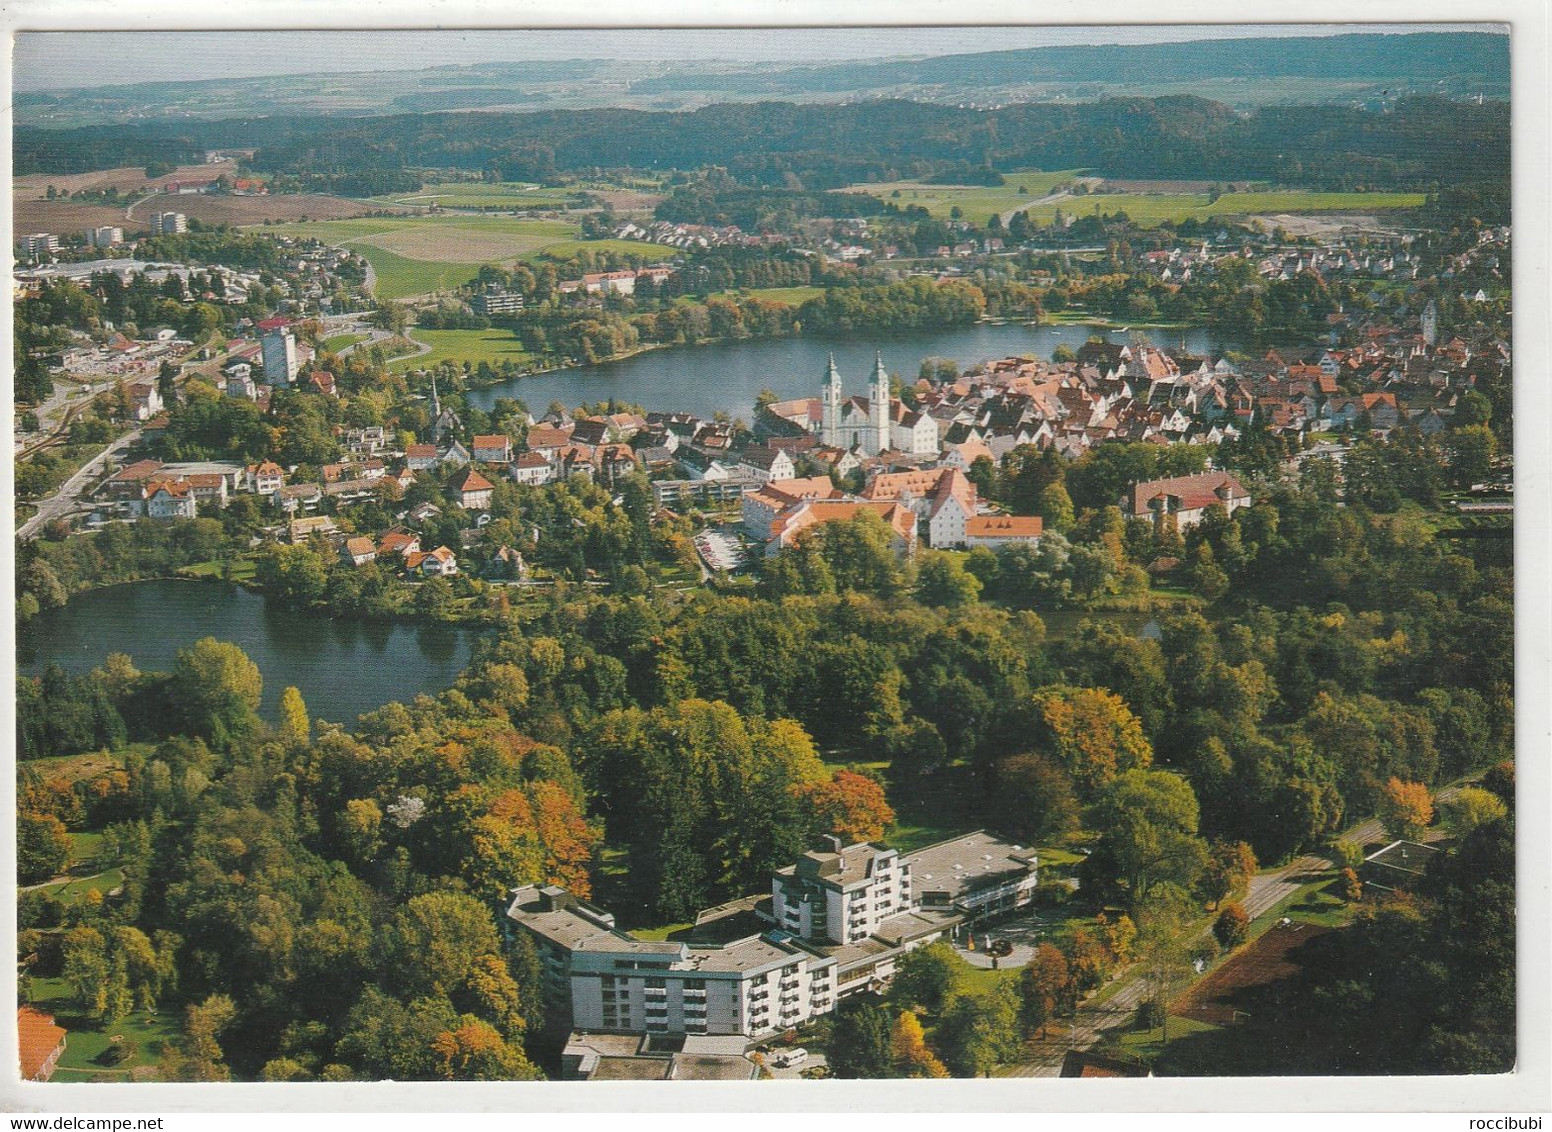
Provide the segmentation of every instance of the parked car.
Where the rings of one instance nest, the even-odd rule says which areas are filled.
[[[799,1066],[806,1062],[809,1056],[806,1049],[799,1047],[776,1054],[775,1064],[778,1068],[790,1068]]]

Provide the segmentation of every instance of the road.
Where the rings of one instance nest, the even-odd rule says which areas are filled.
[[[1106,1032],[1129,1025],[1148,993],[1148,982],[1141,973],[1121,975],[1113,991],[1101,1002],[1080,1003],[1072,1026],[1033,1045],[1029,1061],[1002,1067],[995,1075],[1010,1077],[1059,1077],[1063,1058],[1069,1049],[1087,1050],[1099,1042]],[[1251,881],[1241,903],[1252,920],[1266,914],[1320,874],[1334,868],[1333,862],[1318,855],[1306,855],[1279,867],[1258,873]],[[1371,818],[1349,829],[1342,837],[1359,845],[1371,844],[1386,838],[1380,821]],[[1192,942],[1208,934],[1212,928],[1206,921],[1190,928]],[[1457,786],[1442,788],[1435,797],[1436,803],[1450,799],[1459,791]],[[1430,831],[1430,841],[1443,836],[1443,831]]]
[[[62,517],[73,509],[79,496],[103,468],[107,460],[121,453],[140,438],[141,430],[137,427],[114,441],[67,480],[56,493],[40,502],[37,513],[19,528],[16,535],[17,541],[27,541],[36,536],[43,526],[54,519]]]
[[[1014,215],[1034,207],[1057,202],[1071,197],[1071,191],[1062,190],[1028,202],[999,215],[1004,230],[1008,227]]]

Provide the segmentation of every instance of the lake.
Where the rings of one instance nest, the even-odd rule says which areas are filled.
[[[980,324],[961,329],[904,334],[862,333],[839,338],[805,337],[747,340],[651,350],[625,359],[506,381],[468,394],[470,404],[488,410],[499,396],[522,399],[537,416],[554,400],[569,406],[613,398],[652,410],[687,411],[709,419],[718,411],[749,421],[758,392],[769,387],[781,400],[817,395],[832,351],[849,393],[864,394],[878,349],[889,371],[914,380],[923,358],[934,355],[954,359],[962,369],[989,359],[1025,354],[1047,359],[1059,344],[1076,349],[1096,333],[1116,343],[1128,343],[1135,332],[1089,325]],[[1192,329],[1183,333],[1185,348],[1196,354],[1215,353],[1214,344],[1206,330]],[[1181,345],[1182,331],[1144,331],[1160,346]]]
[[[390,701],[411,701],[417,693],[435,693],[449,687],[468,662],[475,633],[455,626],[345,620],[278,608],[259,595],[229,583],[159,580],[109,587],[81,594],[17,627],[18,667],[22,674],[37,675],[50,660],[77,674],[101,665],[110,652],[128,653],[141,671],[171,671],[178,651],[207,636],[237,644],[259,668],[263,678],[262,716],[274,721],[282,689],[294,685],[300,690],[312,716],[344,724]]]

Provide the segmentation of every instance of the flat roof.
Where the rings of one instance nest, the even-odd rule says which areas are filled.
[[[983,831],[975,832],[923,848],[907,857],[914,892],[918,898],[925,892],[947,892],[952,900],[977,887],[1029,873],[1035,865],[1036,855],[1034,850],[1006,842]]]

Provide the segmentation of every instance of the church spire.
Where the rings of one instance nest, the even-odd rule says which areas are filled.
[[[890,379],[881,357],[881,351],[876,351],[875,369],[870,392],[869,421],[873,435],[871,439],[871,450],[873,454],[887,450],[890,445],[890,408],[891,398]]]
[[[822,439],[825,446],[840,447],[841,415],[843,396],[841,379],[832,351],[828,360],[828,366],[822,391]]]

